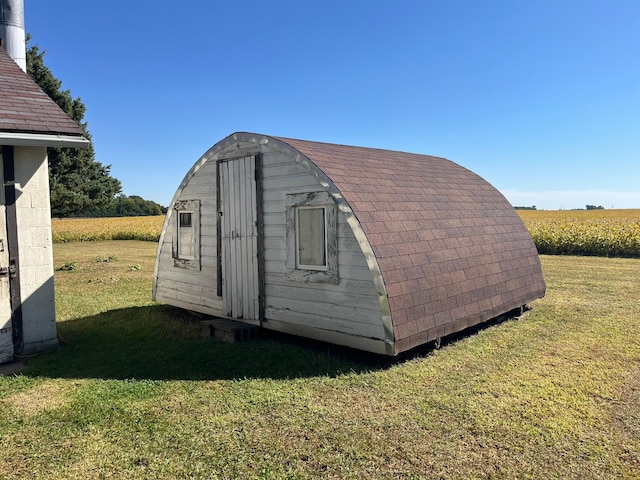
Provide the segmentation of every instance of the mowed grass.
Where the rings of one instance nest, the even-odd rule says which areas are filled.
[[[555,256],[541,257],[549,291],[521,319],[504,322],[446,344],[441,350],[424,349],[409,357],[389,361],[330,346],[266,335],[254,342],[226,345],[199,336],[198,317],[150,302],[150,293],[155,244],[148,242],[99,242],[54,245],[56,267],[75,262],[75,270],[56,272],[57,309],[64,346],[53,353],[29,359],[27,371],[0,380],[0,478],[426,478],[527,478],[640,479],[640,260]]]

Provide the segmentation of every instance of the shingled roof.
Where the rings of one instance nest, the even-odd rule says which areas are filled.
[[[84,132],[70,117],[66,115],[54,101],[50,99],[30,77],[25,73],[19,67],[3,48],[0,48],[0,132],[35,134],[60,135],[83,138]]]
[[[356,215],[376,258],[387,292],[397,353],[495,317],[543,296],[546,289],[536,248],[531,237],[517,213],[500,192],[476,174],[444,158],[394,151],[321,143],[284,138],[278,138],[305,156],[330,178]]]

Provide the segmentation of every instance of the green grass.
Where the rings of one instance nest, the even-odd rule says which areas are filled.
[[[509,320],[447,344],[438,351],[423,350],[392,362],[330,346],[267,334],[252,343],[226,345],[200,337],[199,317],[172,308],[153,304],[150,297],[155,245],[147,242],[100,242],[54,245],[56,268],[74,261],[76,270],[55,271],[59,330],[64,346],[52,353],[29,359],[29,368],[22,374],[0,379],[0,478],[447,478],[607,478],[640,478],[640,260],[585,257],[542,257],[549,293],[519,320]]]

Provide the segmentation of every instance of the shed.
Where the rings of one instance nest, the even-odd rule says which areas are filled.
[[[30,78],[1,47],[0,50],[0,186],[0,250],[0,363],[13,360],[15,354],[26,355],[52,348],[58,345],[55,317],[50,202],[47,157],[47,147],[85,147],[89,143],[83,136],[83,132]]]
[[[251,133],[235,133],[213,145],[189,170],[173,197],[162,229],[155,268],[153,294],[155,300],[194,311],[262,326],[266,328],[387,355],[396,355],[417,346],[496,317],[544,296],[545,285],[535,244],[516,212],[499,192],[479,176],[447,159],[417,154],[281,138]]]

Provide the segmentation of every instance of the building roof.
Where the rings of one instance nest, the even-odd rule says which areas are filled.
[[[0,132],[11,134],[44,134],[50,136],[82,137],[84,132],[69,116],[65,114],[55,102],[24,72],[20,68],[6,52],[3,48],[0,48]]]
[[[546,289],[536,248],[530,235],[517,213],[501,193],[482,178],[467,169],[444,158],[393,151],[279,138],[309,159],[334,183],[355,214],[375,255],[387,292],[392,319],[396,353],[495,317],[543,296]]]

